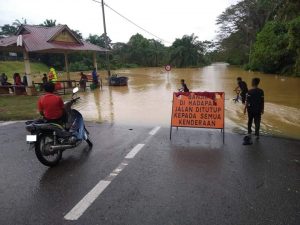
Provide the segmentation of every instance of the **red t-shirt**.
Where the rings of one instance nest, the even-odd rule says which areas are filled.
[[[63,116],[64,105],[63,100],[58,96],[54,94],[50,93],[46,93],[46,94],[40,97],[38,101],[38,108],[39,112],[43,112],[45,118],[51,120],[58,119]]]

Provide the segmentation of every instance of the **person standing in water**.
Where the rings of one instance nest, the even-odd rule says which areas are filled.
[[[246,98],[246,102],[244,110],[244,114],[248,113],[248,134],[251,135],[252,133],[252,125],[254,119],[255,127],[255,135],[258,140],[259,138],[259,133],[261,120],[261,116],[264,112],[264,91],[258,87],[260,80],[259,78],[253,78],[252,81],[252,89],[250,89],[248,93]]]
[[[88,80],[87,76],[82,72],[80,74],[81,77],[80,78],[79,84],[80,82],[80,86],[85,92],[86,90],[86,84]]]
[[[239,93],[241,97],[243,105],[244,103],[245,105],[246,97],[246,96],[248,92],[248,88],[246,82],[243,81],[241,77],[238,77],[237,79],[238,87],[235,89],[236,93],[238,89],[240,89],[240,93]]]
[[[181,79],[181,86],[182,86],[179,90],[179,91],[184,92],[189,92],[189,89],[188,89],[184,79]]]
[[[99,82],[96,68],[94,68],[92,72],[93,85],[94,84],[97,88],[99,84]]]

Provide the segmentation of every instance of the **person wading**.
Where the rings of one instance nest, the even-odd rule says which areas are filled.
[[[185,85],[185,80],[183,79],[181,79],[181,85],[182,87],[178,90],[181,92],[189,92],[189,88],[188,90],[186,83]]]
[[[238,86],[235,90],[237,91],[237,89],[240,89],[240,94],[242,101],[243,104],[245,104],[246,96],[248,92],[248,88],[246,82],[243,81],[241,77],[238,77],[237,80]]]
[[[264,112],[264,91],[258,87],[260,80],[259,78],[253,78],[252,81],[252,89],[250,89],[248,93],[246,98],[246,102],[244,112],[244,114],[248,113],[248,134],[251,135],[252,131],[252,125],[254,119],[255,127],[255,135],[258,140],[259,138],[259,132],[260,128],[261,116]]]

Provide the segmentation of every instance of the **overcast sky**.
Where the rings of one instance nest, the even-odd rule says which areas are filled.
[[[200,40],[211,40],[215,38],[217,27],[215,24],[216,17],[226,9],[230,5],[237,2],[239,0],[135,0],[106,0],[105,2],[110,6],[139,25],[168,42],[174,42],[176,37],[181,37],[185,34],[194,34],[198,36]],[[37,24],[41,23],[46,19],[54,19],[61,24],[67,24],[70,28],[79,30],[85,38],[90,34],[96,34],[101,35],[103,31],[102,16],[101,5],[90,0],[12,0],[0,0],[0,26],[7,23],[11,23],[16,19],[26,18],[28,24]],[[107,28],[108,36],[115,42],[127,42],[132,34],[140,33],[147,38],[153,38],[152,36],[139,29],[122,18],[113,12],[109,8],[105,8]],[[169,45],[169,43],[164,44]]]

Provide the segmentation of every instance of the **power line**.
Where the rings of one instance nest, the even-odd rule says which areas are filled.
[[[151,32],[140,26],[131,20],[120,13],[108,5],[104,2],[104,5],[111,10],[121,17],[129,22],[140,29],[154,37],[162,41],[163,42],[172,44],[170,43],[172,42],[166,41],[163,39],[159,37]],[[102,3],[96,0],[91,0],[98,3]]]

